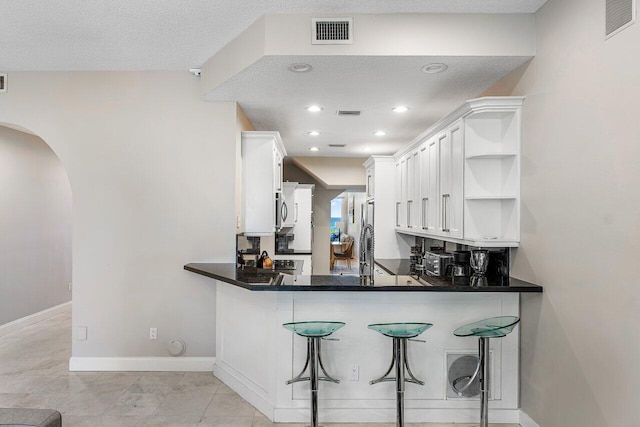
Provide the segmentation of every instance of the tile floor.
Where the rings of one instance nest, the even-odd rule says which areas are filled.
[[[71,315],[69,311],[0,338],[0,407],[20,407],[56,409],[63,413],[63,427],[107,426],[112,427],[157,426],[275,427],[275,425],[210,373],[176,372],[95,372],[78,373],[68,372],[68,362],[71,351]],[[365,427],[357,424],[322,424],[326,427]],[[444,427],[446,424],[420,424],[425,427]],[[302,424],[285,424],[286,427],[302,427]],[[387,427],[393,424],[376,424],[375,427]],[[512,424],[501,424],[500,427],[518,427]],[[469,426],[456,423],[455,427]]]

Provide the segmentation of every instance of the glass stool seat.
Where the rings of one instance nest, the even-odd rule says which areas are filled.
[[[430,323],[382,323],[378,324],[371,324],[367,327],[388,337],[395,338],[415,338],[434,325]]]
[[[472,336],[490,338],[497,338],[504,337],[511,332],[520,320],[517,316],[500,316],[485,319],[462,326],[456,329],[453,334],[459,337],[463,337]]]
[[[301,336],[309,338],[320,337],[325,337],[330,335],[339,329],[346,325],[344,322],[318,321],[304,321],[300,322],[296,322],[286,323],[281,326]]]

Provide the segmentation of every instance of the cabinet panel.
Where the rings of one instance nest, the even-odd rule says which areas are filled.
[[[435,139],[428,143],[429,169],[428,203],[427,227],[429,232],[437,233],[439,228],[441,228],[439,211],[440,213],[439,184],[439,168],[438,164],[439,156],[439,145]]]
[[[447,198],[448,204],[446,211],[446,225],[449,235],[460,239],[463,235],[463,205],[464,201],[463,192],[464,164],[464,136],[463,132],[462,121],[459,121],[450,128],[449,133],[451,156],[451,166],[450,185],[449,192],[450,196]]]

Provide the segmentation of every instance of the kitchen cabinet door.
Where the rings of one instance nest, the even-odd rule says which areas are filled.
[[[397,162],[395,166],[395,222],[396,227],[402,227],[402,208],[402,195],[403,191],[402,186],[402,169],[403,165],[402,162]]]
[[[418,208],[419,226],[420,231],[425,232],[429,232],[429,218],[430,186],[430,160],[429,143],[426,142],[418,149],[420,165],[418,173],[419,189],[419,204]]]
[[[428,210],[427,217],[427,228],[430,233],[438,233],[439,228],[441,227],[440,222],[441,218],[439,214],[440,210],[439,175],[439,146],[436,139],[432,139],[427,143],[428,161],[429,166],[428,177],[428,183],[427,196],[428,200],[427,205]]]
[[[451,237],[462,238],[463,198],[463,174],[464,160],[463,147],[464,141],[463,134],[462,121],[458,121],[437,137],[439,152],[439,164],[440,192],[439,196],[440,208],[440,224],[437,230],[444,235]]]
[[[416,230],[420,229],[420,173],[422,165],[421,164],[420,150],[414,150],[409,157],[411,159],[410,168],[408,171],[408,203],[407,207],[408,217],[407,222],[409,228]]]

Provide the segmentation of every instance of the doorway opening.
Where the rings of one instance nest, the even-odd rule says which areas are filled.
[[[330,236],[328,236],[331,242],[330,249],[330,274],[340,275],[349,274],[354,274],[359,274],[358,253],[360,232],[362,225],[362,206],[366,200],[365,192],[345,191],[331,200]]]
[[[70,304],[72,297],[72,199],[71,188],[66,171],[59,158],[45,141],[27,129],[16,125],[0,123],[0,225],[0,275],[3,279],[0,283],[0,334],[27,326],[63,312],[70,316]],[[13,326],[3,328],[9,322]]]

